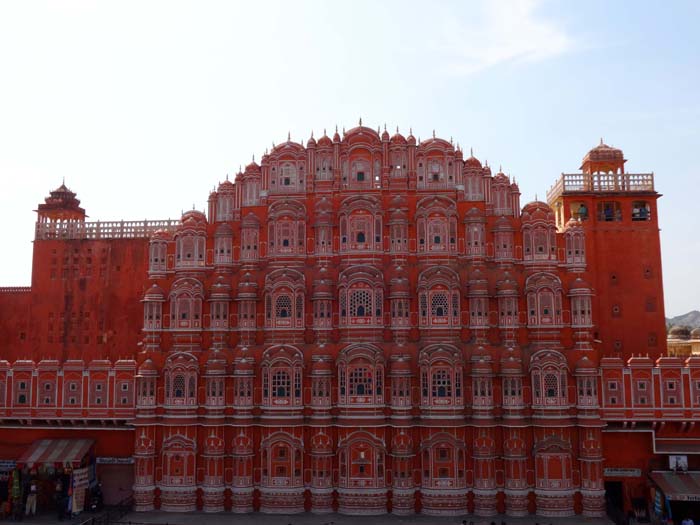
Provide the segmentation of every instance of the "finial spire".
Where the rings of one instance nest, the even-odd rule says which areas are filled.
[[[313,140],[314,136],[314,133],[312,129],[311,133],[311,137]]]
[[[473,149],[474,148],[470,147],[470,156],[473,157]]]
[[[62,185],[65,185],[65,176],[63,176],[62,179]]]
[[[289,130],[288,133],[287,142],[290,142],[291,140],[291,134]]]
[[[399,127],[397,124],[396,129],[396,134],[399,134]]]
[[[359,125],[362,126],[362,119],[360,116],[359,121]]]
[[[603,139],[601,136],[600,141],[600,145],[603,145],[604,144]]]
[[[229,175],[227,172],[226,177],[226,181],[230,180],[229,179]]]
[[[384,131],[387,131],[387,126],[385,122],[384,125]]]
[[[538,201],[538,196],[536,192],[535,195],[535,201]]]
[[[252,158],[252,162],[255,163],[255,156],[253,153]]]
[[[499,164],[499,173],[502,173],[502,166],[503,165]]]
[[[432,134],[433,140],[436,136],[435,129],[433,129]]]

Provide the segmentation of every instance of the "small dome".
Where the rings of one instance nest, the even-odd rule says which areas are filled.
[[[406,140],[408,145],[416,145],[416,139],[413,135],[411,130],[406,138]]]
[[[405,432],[402,428],[399,432],[395,433],[392,442],[392,452],[400,454],[411,454],[413,447],[413,442],[410,434]]]
[[[392,358],[390,365],[390,375],[410,375],[412,371],[411,366],[409,359],[402,356],[397,356],[394,358]]]
[[[184,227],[183,226],[200,229],[206,227],[207,220],[205,214],[198,210],[189,210],[182,215],[181,220],[181,224],[180,228]]]
[[[165,230],[161,229],[159,229],[154,232],[151,237],[151,240],[156,240],[167,241],[171,239],[171,237],[170,233]]]
[[[465,168],[474,168],[479,169],[483,168],[481,163],[477,158],[472,155],[470,155],[470,157],[465,160],[464,165]]]
[[[580,290],[581,291],[588,291],[590,292],[592,288],[590,284],[582,278],[578,277],[574,281],[569,288],[570,291]]]
[[[250,375],[254,374],[255,366],[253,358],[241,358],[236,361],[234,369],[234,375]]]
[[[689,327],[685,326],[680,326],[676,325],[671,328],[668,333],[668,337],[672,339],[690,339],[691,333]]]
[[[391,137],[391,141],[390,141],[392,145],[405,145],[407,142],[405,137],[399,133],[397,128],[396,133]]]
[[[142,363],[138,369],[138,375],[157,375],[158,370],[153,361],[149,358]]]
[[[574,367],[575,371],[579,372],[584,371],[597,372],[597,368],[593,362],[587,357],[589,356],[584,355],[575,363]]]
[[[317,143],[312,134],[308,141],[307,142],[307,147],[314,147],[318,144]]]
[[[235,191],[235,187],[233,183],[227,178],[224,182],[220,183],[217,190],[217,193],[234,193]]]
[[[329,138],[324,129],[324,133],[322,137],[318,140],[317,145],[319,148],[324,147],[330,147],[332,146],[332,142],[330,138]]]
[[[260,166],[253,160],[252,162],[248,164],[245,168],[245,173],[254,172],[256,172],[260,170]]]
[[[311,375],[332,375],[333,371],[333,368],[330,357],[324,356],[320,356],[312,358]]]
[[[600,144],[591,149],[585,156],[582,163],[591,162],[615,162],[624,161],[624,156],[622,150],[617,148],[612,147],[604,143],[601,138]]]
[[[691,339],[700,339],[700,327],[697,327],[692,330],[691,329],[690,335]]]
[[[383,133],[382,131],[381,137],[382,141],[388,141],[390,140],[390,136],[385,127]]]
[[[535,221],[545,221],[554,223],[555,219],[554,213],[551,207],[547,203],[540,201],[532,201],[524,206],[522,213],[522,222],[525,223]]]
[[[503,358],[501,362],[501,374],[521,374],[523,370],[522,369],[522,361],[518,358],[512,355]]]
[[[146,292],[144,296],[144,301],[165,301],[165,295],[164,291],[158,284],[154,283]]]
[[[504,184],[509,184],[509,179],[504,173],[499,171],[494,177],[494,182]]]
[[[211,352],[205,366],[205,374],[225,374],[226,370],[226,361],[221,352],[215,350]]]

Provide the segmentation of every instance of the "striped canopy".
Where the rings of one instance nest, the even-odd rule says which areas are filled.
[[[52,464],[60,466],[65,466],[78,467],[85,456],[93,445],[95,440],[87,439],[45,439],[34,441],[31,445],[17,461],[18,466],[27,466],[31,468],[35,465],[46,464]]]

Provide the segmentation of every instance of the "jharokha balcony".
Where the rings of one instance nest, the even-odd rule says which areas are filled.
[[[654,192],[654,173],[635,174],[631,173],[578,173],[568,174],[562,173],[560,178],[556,182],[547,192],[547,202],[552,203],[564,193],[633,192]]]

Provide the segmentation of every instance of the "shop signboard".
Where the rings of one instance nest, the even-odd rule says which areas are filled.
[[[134,457],[96,457],[96,464],[107,465],[129,465],[134,464]]]
[[[642,473],[640,468],[622,468],[610,467],[608,468],[604,468],[604,477],[641,477]]]

